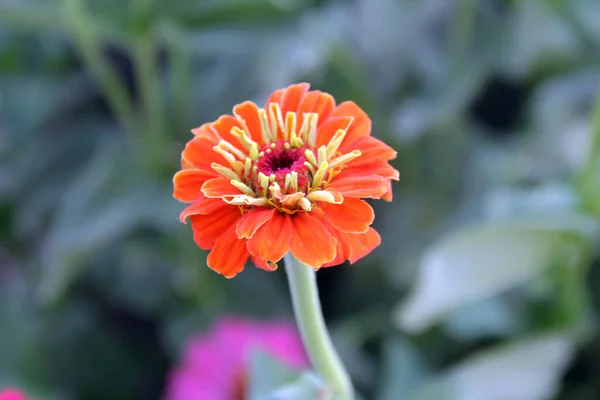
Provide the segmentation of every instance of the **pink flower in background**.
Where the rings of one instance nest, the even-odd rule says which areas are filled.
[[[21,391],[17,389],[13,388],[5,388],[0,390],[0,400],[27,400],[27,396]]]
[[[299,369],[308,366],[308,361],[299,336],[294,325],[284,322],[276,322],[264,323],[232,317],[220,319],[206,334],[194,338],[187,344],[181,362],[171,373],[166,393],[166,400],[244,400],[250,354],[256,349],[263,351],[292,368]]]

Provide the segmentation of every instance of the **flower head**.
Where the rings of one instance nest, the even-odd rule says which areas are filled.
[[[274,270],[278,261],[290,251],[300,261],[316,269],[340,264],[347,260],[352,263],[363,257],[380,244],[380,236],[371,226],[374,218],[374,211],[362,198],[392,200],[391,181],[399,179],[399,173],[387,162],[397,156],[393,149],[371,135],[371,120],[354,102],[348,101],[337,105],[331,95],[318,91],[309,91],[309,85],[304,83],[278,90],[271,95],[263,109],[249,101],[233,107],[233,115],[224,115],[214,122],[205,124],[193,130],[194,136],[187,144],[182,154],[182,169],[174,176],[174,197],[181,201],[191,203],[180,215],[182,222],[190,218],[196,243],[202,249],[211,250],[207,262],[209,267],[227,277],[233,277],[242,270],[249,256],[259,268]]]
[[[222,400],[243,400],[245,396],[249,357],[253,351],[260,350],[265,352],[291,368],[300,369],[309,365],[298,334],[293,325],[283,322],[260,323],[229,317],[221,320],[206,334],[193,339],[187,344],[182,361],[171,373],[166,392],[166,400],[192,400],[199,399]]]
[[[17,389],[13,388],[5,388],[1,390],[0,391],[0,400],[27,400],[27,396],[21,391]]]

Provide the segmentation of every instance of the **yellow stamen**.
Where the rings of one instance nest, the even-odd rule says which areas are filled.
[[[318,166],[319,164],[316,159],[314,154],[311,150],[307,149],[304,153],[306,158],[307,158],[311,165]]]
[[[291,177],[290,173],[288,173],[285,175],[284,190],[286,193],[289,192],[289,189],[292,177]]]
[[[230,153],[226,150],[218,146],[213,146],[213,150],[223,156],[229,163],[235,172],[239,175],[241,174],[244,169],[244,164],[240,161],[236,160],[236,158]]]
[[[258,173],[259,182],[261,189],[262,189],[260,193],[261,195],[266,197],[268,188],[269,186],[269,179],[266,175],[261,172]]]
[[[249,151],[249,156],[251,160],[257,160],[259,156],[258,147],[256,143],[254,143],[251,147]]]
[[[314,175],[312,187],[316,188],[320,187],[323,179],[328,168],[328,164],[326,161],[322,162],[319,168]]]
[[[245,205],[256,206],[264,206],[268,204],[268,200],[263,197],[259,198],[251,197],[253,196],[238,194],[240,195],[229,195],[223,196],[223,201],[228,204],[241,206]]]
[[[291,149],[290,143],[286,142],[284,144],[284,148],[287,150]]]
[[[269,182],[273,183],[273,181],[274,183],[276,179],[276,175],[274,174],[270,174],[269,178]]]
[[[285,126],[284,135],[283,139],[287,141],[289,139],[292,132],[296,132],[296,113],[294,112],[289,112],[289,110],[286,114]]]
[[[317,131],[317,127],[318,119],[319,115],[315,113],[311,113],[310,115],[309,113],[309,128],[308,133],[307,142],[309,146],[314,147],[316,144]]]
[[[244,168],[244,176],[247,180],[249,177],[250,172],[252,165],[252,161],[250,158],[246,158]]]
[[[296,147],[300,147],[304,145],[304,141],[299,137],[295,135],[297,134],[294,132],[292,132],[290,138],[290,142],[291,146]]]
[[[337,158],[331,162],[330,166],[331,168],[335,168],[342,165],[347,163],[361,156],[362,153],[358,150],[355,150],[351,152],[343,155]]]
[[[320,165],[324,162],[328,160],[326,146],[322,145],[318,150],[318,164],[316,165]]]
[[[284,123],[282,114],[281,109],[278,103],[270,103],[269,108],[269,112],[271,120],[271,132],[273,136],[273,140],[277,140],[278,133],[279,131],[283,132],[285,128],[284,127]]]
[[[245,160],[246,156],[243,152],[234,146],[230,143],[224,140],[220,140],[218,144],[219,147],[227,151],[235,156],[240,160]]]
[[[272,140],[273,136],[271,132],[271,130],[269,126],[267,114],[265,110],[263,109],[259,109],[258,113],[261,126],[261,128],[263,139],[265,143],[270,143]]]
[[[332,157],[337,151],[343,140],[346,134],[346,131],[339,129],[330,140],[326,148],[326,152],[328,159]]]
[[[341,204],[343,201],[343,197],[338,193],[333,193],[329,191],[323,190],[315,190],[307,195],[306,198],[312,202],[323,202],[335,204]]]
[[[308,162],[304,162],[304,164],[309,170],[314,177],[315,174],[315,170],[313,165]]]
[[[240,179],[239,175],[235,173],[232,169],[228,168],[217,163],[211,163],[211,168],[224,177],[231,180],[238,180]]]
[[[303,210],[307,211],[311,211],[312,207],[312,203],[305,197],[301,197],[303,198],[299,199],[298,204]]]
[[[242,182],[238,180],[233,179],[230,181],[231,185],[232,185],[240,190],[244,193],[250,196],[256,196],[255,192],[249,187]]]
[[[234,127],[231,129],[231,133],[246,149],[250,149],[253,145],[257,145],[250,137],[246,132],[242,130],[238,127]]]
[[[290,187],[292,192],[297,192],[298,190],[298,174],[296,171],[292,171],[291,174],[291,178]]]

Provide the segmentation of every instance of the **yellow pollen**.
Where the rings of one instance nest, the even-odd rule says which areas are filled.
[[[286,142],[285,144],[284,142],[284,148],[287,150],[291,149],[291,147],[289,143],[290,142]]]

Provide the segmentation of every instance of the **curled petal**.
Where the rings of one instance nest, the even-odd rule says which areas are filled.
[[[235,225],[231,225],[217,238],[212,249],[207,258],[207,265],[216,272],[228,278],[232,278],[244,269],[245,264],[250,256],[246,247],[246,240],[238,238],[235,232]]]
[[[315,269],[319,269],[323,264],[333,261],[336,255],[336,240],[319,218],[314,216],[309,213],[299,213],[292,218],[294,232],[291,244],[291,250],[294,256],[301,262]]]
[[[197,200],[197,201],[184,209],[180,214],[180,222],[185,223],[188,216],[199,214],[208,214],[222,207],[223,203],[222,199],[218,198],[212,198],[210,199],[202,196],[202,198]]]
[[[264,224],[273,217],[276,209],[255,209],[251,211],[242,217],[238,223],[236,228],[236,232],[239,238],[251,239],[256,231]]]
[[[268,200],[262,197],[258,198],[244,194],[239,194],[237,195],[226,195],[222,197],[223,201],[224,201],[228,204],[241,206],[245,205],[257,207],[263,207],[268,205]]]
[[[194,240],[200,249],[207,250],[211,249],[215,242],[216,238],[233,224],[241,217],[241,213],[238,207],[230,206],[225,203],[222,207],[208,214],[195,214],[190,216],[190,220],[192,224],[192,228],[194,233]]]
[[[343,204],[336,204],[322,203],[319,207],[333,227],[345,233],[363,233],[367,232],[374,219],[374,214],[373,210],[369,204],[362,200],[353,198],[345,198]]]
[[[248,250],[252,256],[267,262],[277,262],[287,254],[290,249],[290,243],[294,234],[291,215],[275,213],[272,218],[262,225],[254,234],[247,244]],[[293,219],[297,219],[296,215]]]
[[[242,191],[238,188],[232,185],[230,180],[225,178],[220,177],[207,180],[202,186],[202,192],[206,197],[211,198],[221,198],[228,195],[233,195],[242,194]]]
[[[194,202],[204,198],[204,196],[201,190],[203,184],[208,180],[214,178],[214,175],[200,170],[192,169],[186,169],[176,173],[173,179],[174,187],[174,191],[173,196],[178,200],[184,202]]]
[[[264,270],[270,272],[276,271],[278,267],[277,263],[272,262],[259,259],[255,257],[251,256],[251,258],[256,267]]]

